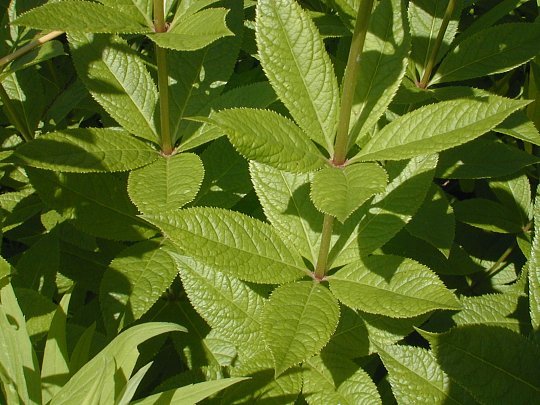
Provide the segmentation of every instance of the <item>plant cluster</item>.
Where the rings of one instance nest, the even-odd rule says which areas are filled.
[[[193,404],[201,401],[211,404],[531,404],[540,397],[540,200],[537,196],[540,135],[540,2],[529,0],[243,0],[11,0],[3,9],[0,37],[0,123],[0,232],[0,402],[10,404]]]

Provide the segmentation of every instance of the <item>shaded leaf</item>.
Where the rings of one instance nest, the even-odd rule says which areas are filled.
[[[520,233],[524,224],[521,223],[521,219],[519,213],[512,210],[497,202],[482,198],[474,198],[469,200],[457,201],[453,207],[457,220],[482,229],[494,232],[505,233]]]

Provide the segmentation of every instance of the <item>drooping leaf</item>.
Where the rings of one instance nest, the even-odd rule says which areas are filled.
[[[540,383],[538,379],[538,365],[540,361],[540,348],[523,336],[504,328],[481,325],[471,325],[455,328],[444,334],[437,335],[433,334],[425,335],[430,342],[438,363],[451,379],[457,382],[473,395],[476,399],[484,403],[509,402],[513,404],[528,404],[540,395]]]
[[[100,304],[107,329],[109,333],[114,334],[138,319],[145,314],[171,284],[177,273],[174,261],[158,242],[151,240],[147,240],[133,245],[124,250],[113,260],[101,279],[100,292]]]
[[[58,173],[36,169],[27,169],[28,175],[37,192],[47,206],[57,211],[65,218],[72,219],[74,224],[92,235],[108,239],[123,240],[140,240],[154,235],[155,231],[144,221],[136,216],[138,211],[128,198],[126,190],[127,176],[123,173],[118,175],[102,174],[74,174]]]
[[[135,366],[139,353],[136,347],[141,343],[157,335],[169,332],[187,332],[182,326],[170,323],[148,322],[130,328],[119,335],[75,374],[52,399],[51,405],[72,404],[81,400],[94,390],[99,394],[98,398],[105,403],[114,403],[115,395],[115,380],[122,379],[127,382]],[[99,380],[103,372],[100,366],[104,360],[110,360],[114,366],[113,370],[114,376],[106,379],[97,387],[93,387],[88,382]]]
[[[264,0],[257,3],[256,34],[260,60],[266,74],[280,99],[284,103],[299,126],[315,141],[324,147],[328,152],[332,153],[339,106],[339,89],[333,68],[322,41],[314,24],[295,0]]]
[[[92,172],[111,172],[132,170],[150,164],[158,158],[158,153],[145,143],[135,138],[125,131],[105,128],[74,128],[43,135],[18,147],[14,156],[15,162],[25,165],[54,171],[87,173]]]
[[[522,64],[535,57],[538,52],[538,41],[540,41],[540,24],[532,23],[510,23],[495,26],[484,30],[462,41],[456,48],[451,51],[441,63],[435,75],[430,84],[464,80],[508,71]]]
[[[528,280],[529,286],[529,292],[530,310],[531,322],[534,330],[538,332],[540,329],[540,198],[538,193],[537,193],[534,206],[534,236],[532,244],[529,262]]]
[[[85,34],[73,32],[68,35],[71,48],[72,58],[80,79],[85,85],[92,96],[105,110],[116,121],[128,131],[138,136],[155,142],[159,139],[154,118],[158,97],[157,88],[144,63],[140,57],[133,53],[125,41],[117,36]]]
[[[69,304],[71,297],[71,293],[68,293],[63,296],[53,317],[47,337],[47,340],[44,351],[41,371],[42,391],[42,398],[44,403],[47,403],[61,388],[69,379],[70,374],[69,365],[69,357],[66,338],[66,323]]]
[[[407,57],[409,53],[411,41],[406,21],[405,9],[400,0],[385,0],[378,3],[370,18],[370,23],[358,69],[358,79],[355,89],[354,103],[351,112],[351,127],[350,132],[353,139],[372,128],[384,113],[396,93],[405,72]]]
[[[321,211],[336,217],[339,221],[344,222],[357,208],[374,195],[383,192],[387,184],[387,174],[381,166],[373,163],[348,165],[342,168],[335,167],[325,168],[315,173],[311,186],[311,198],[317,208]]]
[[[482,198],[475,198],[456,202],[453,207],[457,220],[479,228],[494,232],[505,233],[517,233],[521,232],[524,225],[521,221],[519,212],[513,211],[509,208],[497,202]]]
[[[370,313],[399,318],[411,317],[429,312],[438,309],[460,309],[460,303],[451,291],[447,289],[437,276],[428,268],[412,260],[396,256],[386,255],[368,256],[361,261],[354,262],[346,266],[334,274],[328,277],[332,291],[345,305]]]
[[[251,109],[230,109],[221,111],[211,115],[210,122],[220,127],[228,136],[231,142],[240,153],[249,159],[273,166],[279,169],[292,172],[303,172],[316,170],[324,164],[324,157],[301,129],[288,119],[272,111]]]
[[[354,362],[345,358],[326,356],[315,356],[306,361],[303,367],[303,393],[308,404],[341,404],[345,405],[362,404],[380,404],[382,403],[376,387],[370,376]]]
[[[153,163],[136,171],[131,172],[128,179],[128,192],[130,198],[142,213],[163,212],[179,209],[184,205],[193,200],[198,191],[204,176],[204,169],[200,159],[196,154],[186,153],[162,157]]]
[[[381,160],[399,160],[416,156],[437,152],[457,146],[472,140],[487,132],[495,127],[513,112],[527,105],[529,101],[517,101],[495,96],[490,96],[485,98],[467,99],[461,99],[441,102],[423,107],[396,119],[386,126],[372,138],[352,161]]]
[[[251,162],[250,171],[255,190],[262,206],[266,217],[283,240],[288,240],[299,252],[303,256],[309,259],[312,263],[316,262],[323,220],[323,214],[315,208],[310,197],[310,184],[313,174],[299,174],[284,172],[267,165]]]
[[[180,211],[163,214],[144,215],[144,218],[161,229],[164,233],[186,256],[190,256],[214,269],[234,276],[242,280],[258,283],[281,283],[296,280],[308,272],[303,263],[299,254],[284,243],[269,225],[239,213],[220,209],[208,208],[191,208]]]
[[[144,26],[128,15],[114,8],[93,2],[76,0],[78,1],[64,1],[49,3],[31,10],[23,14],[10,24],[29,26],[36,29],[47,30],[54,30],[103,33],[115,33],[119,32],[128,33],[138,33],[151,32],[150,27]]]
[[[154,33],[146,35],[159,46],[165,48],[181,51],[191,51],[200,49],[225,36],[233,35],[225,23],[225,18],[228,10],[224,8],[210,8],[188,16],[179,20],[171,29],[164,33]]]
[[[399,403],[415,403],[434,404],[438,403],[459,404],[472,404],[477,402],[469,394],[450,380],[437,363],[436,359],[431,352],[419,347],[400,345],[394,345],[381,348],[377,351],[389,373],[389,378],[393,393]]]

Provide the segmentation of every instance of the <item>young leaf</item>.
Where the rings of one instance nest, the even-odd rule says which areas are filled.
[[[58,173],[36,169],[27,169],[28,176],[35,189],[46,205],[57,211],[65,218],[73,219],[73,224],[92,235],[108,239],[123,240],[140,240],[152,236],[156,233],[145,221],[136,217],[137,211],[135,207],[129,200],[126,190],[127,175],[123,174],[116,176],[108,174],[72,174]]]
[[[239,213],[220,209],[208,208],[190,208],[185,210],[162,214],[143,215],[144,218],[161,229],[164,233],[186,256],[190,256],[213,269],[232,275],[242,280],[258,283],[281,283],[293,281],[308,273],[299,254],[284,243],[269,225]]]
[[[370,313],[399,318],[411,317],[429,312],[438,309],[460,309],[459,302],[453,293],[447,289],[435,274],[428,268],[412,260],[396,256],[389,255],[379,256],[368,256],[361,261],[354,262],[346,266],[328,278],[332,292],[346,305]]]
[[[497,202],[482,198],[475,198],[456,202],[453,207],[457,220],[479,228],[494,232],[505,233],[521,233],[524,225],[521,221],[519,212],[513,211],[509,208]]]
[[[118,331],[131,324],[145,314],[171,284],[177,273],[175,263],[166,251],[162,248],[158,242],[151,240],[147,240],[131,246],[124,250],[113,260],[103,276],[100,287],[100,303],[107,330],[113,335]]]
[[[340,312],[338,302],[328,289],[317,283],[310,281],[292,283],[283,285],[274,290],[263,311],[262,320],[262,330],[266,343],[272,354],[276,376],[278,376],[291,367],[318,353],[327,343],[337,327]]]
[[[385,367],[388,371],[393,393],[399,403],[451,404],[477,403],[465,390],[454,384],[441,369],[432,353],[422,348],[402,345],[392,345],[394,346],[379,347],[378,352]]]
[[[308,16],[294,0],[262,0],[257,3],[256,34],[260,60],[266,74],[280,99],[286,106],[297,123],[312,139],[324,147],[331,155],[336,128],[339,105],[339,88],[331,62],[315,26]]]
[[[223,37],[233,35],[233,34],[227,27],[225,20],[228,10],[223,8],[210,8],[181,19],[165,33],[154,33],[146,35],[160,47],[181,51],[191,51],[200,49]]]
[[[360,135],[373,127],[384,113],[396,93],[405,72],[411,39],[406,22],[405,10],[400,0],[385,0],[379,2],[371,15],[370,23],[358,69],[358,81],[356,85],[353,107],[351,113],[351,127],[350,132],[353,140]]]
[[[114,403],[115,395],[115,382],[119,379],[128,380],[132,372],[139,354],[137,346],[152,337],[169,332],[187,332],[183,327],[170,323],[149,322],[130,328],[119,335],[99,353],[74,375],[52,399],[51,405],[66,405],[82,401],[93,389],[97,391],[103,403]],[[103,371],[101,366],[105,360],[111,361],[115,366],[113,377],[105,379],[97,388],[87,382],[98,380]]]
[[[43,169],[65,172],[77,172],[81,173],[126,171],[150,164],[159,157],[158,153],[147,144],[135,138],[125,131],[106,128],[74,128],[43,135],[36,139],[20,146],[13,157],[17,163]]]
[[[432,333],[427,336],[439,364],[449,377],[467,389],[475,398],[483,403],[495,403],[499,402],[517,404],[528,404],[540,395],[540,384],[537,371],[540,360],[540,348],[523,336],[504,328],[481,325],[471,325],[452,329],[448,333],[437,335]]]
[[[443,60],[430,84],[458,81],[509,71],[535,57],[538,52],[538,43],[540,39],[540,24],[532,23],[510,23],[488,28],[464,40]]]
[[[45,404],[54,396],[69,379],[70,374],[69,365],[69,358],[66,337],[66,323],[69,304],[71,297],[71,293],[67,293],[62,298],[55,313],[50,326],[44,351],[41,371],[42,391],[42,399]]]
[[[239,152],[249,159],[270,165],[279,169],[292,172],[304,172],[316,170],[324,164],[324,157],[301,129],[288,119],[272,111],[251,109],[229,109],[212,114],[209,121],[223,130],[228,136],[231,142]]]
[[[532,326],[535,331],[540,331],[540,194],[537,193],[534,206],[534,236],[532,244],[529,262],[528,280],[529,288],[530,314]]]
[[[437,152],[457,146],[472,140],[494,128],[513,112],[527,105],[529,101],[517,101],[495,96],[490,96],[485,98],[467,99],[461,99],[441,102],[423,107],[396,119],[379,131],[351,161],[382,160],[399,160],[421,155]]]
[[[179,209],[184,205],[193,200],[198,191],[204,176],[204,169],[200,159],[196,154],[184,153],[160,158],[152,164],[130,173],[128,180],[128,192],[130,198],[142,213],[163,212]]]
[[[72,32],[68,35],[74,64],[80,78],[92,96],[105,110],[115,120],[128,131],[138,136],[155,142],[159,140],[154,119],[154,113],[158,99],[157,88],[142,59],[134,53],[124,40],[117,36],[84,34]]]
[[[42,30],[54,30],[101,33],[138,33],[151,32],[151,27],[140,25],[140,22],[128,15],[114,8],[93,2],[76,0],[77,1],[68,1],[50,2],[42,6],[33,9],[23,14],[18,18],[10,23],[14,25],[22,25]]]
[[[357,208],[374,195],[384,191],[388,181],[386,171],[380,166],[373,163],[365,163],[359,164],[348,165],[342,168],[335,167],[325,168],[315,173],[311,186],[311,198],[316,207],[321,211],[336,217],[342,224]]]
[[[381,404],[381,400],[376,387],[370,376],[354,362],[346,358],[322,355],[313,357],[306,361],[303,367],[303,393],[308,404]]]
[[[323,214],[315,208],[310,197],[310,184],[313,174],[297,174],[280,171],[272,167],[254,162],[250,162],[250,171],[254,187],[264,211],[265,215],[281,238],[288,241],[298,250],[300,254],[308,259],[311,263],[315,263],[317,258],[323,219]]]

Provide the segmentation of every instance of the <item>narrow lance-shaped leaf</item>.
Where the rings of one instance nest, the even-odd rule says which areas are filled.
[[[400,160],[416,156],[437,152],[457,146],[472,140],[494,128],[513,112],[527,105],[529,101],[518,101],[496,96],[474,98],[476,99],[460,99],[428,105],[396,119],[379,131],[351,161],[382,160]]]
[[[315,145],[301,129],[288,119],[272,111],[252,109],[229,109],[212,114],[209,121],[218,126],[227,134],[231,142],[239,152],[249,159],[270,165],[279,169],[292,172],[304,172],[316,170],[324,164],[325,159]]]
[[[106,33],[138,33],[151,32],[151,28],[147,26],[141,25],[139,21],[124,13],[114,8],[93,2],[76,0],[78,1],[68,1],[50,2],[42,6],[33,9],[23,14],[11,23],[14,25],[23,25],[42,30],[55,30],[83,32]]]
[[[256,35],[261,63],[269,80],[280,99],[286,106],[297,123],[314,141],[325,147],[328,152],[332,153],[339,106],[339,88],[330,59],[314,24],[295,0],[262,0],[257,2]]]
[[[538,365],[540,361],[540,349],[536,344],[519,334],[504,328],[482,325],[470,325],[455,328],[444,334],[436,334],[422,333],[429,341],[439,364],[449,377],[461,385],[482,403],[496,403],[529,404],[540,396],[540,382],[538,378]]]
[[[265,340],[273,356],[276,375],[280,375],[289,368],[305,360],[320,351],[329,340],[337,326],[340,312],[338,302],[329,290],[318,283],[310,281],[287,284],[279,287],[274,291],[264,308],[262,319],[262,329]]]
[[[43,169],[65,172],[77,172],[81,173],[126,171],[150,164],[160,156],[152,147],[130,135],[125,131],[106,128],[75,128],[43,135],[36,139],[20,146],[13,157],[17,163]]]
[[[315,173],[311,187],[311,198],[317,208],[324,213],[337,217],[339,221],[344,222],[357,208],[374,195],[383,192],[387,184],[387,174],[381,166],[371,163],[359,164],[348,165],[343,168],[334,167],[326,168]]]
[[[200,187],[204,174],[204,169],[200,159],[196,154],[188,153],[184,154],[178,154],[166,157],[161,157],[152,164],[130,173],[128,180],[128,192],[130,198],[142,213],[163,212],[178,209],[194,199]]]
[[[289,248],[278,236],[269,225],[239,213],[215,208],[191,208],[183,210],[164,214],[143,215],[145,219],[160,228],[168,238],[188,256],[200,261],[214,269],[234,276],[242,280],[258,283],[282,283],[295,280],[308,273],[299,254],[294,250]]]
[[[540,332],[540,194],[537,193],[534,208],[534,227],[535,235],[532,243],[528,274],[529,288],[530,314],[533,328],[536,332]]]
[[[157,143],[159,139],[154,119],[154,112],[156,108],[158,97],[157,88],[142,59],[134,53],[124,40],[117,36],[84,34],[72,32],[68,35],[73,61],[79,77],[93,97],[105,110],[114,119],[126,130],[138,136]]]
[[[389,255],[377,255],[367,257],[360,261],[354,262],[346,266],[334,274],[328,277],[332,292],[346,305],[370,313],[399,318],[411,317],[439,309],[460,309],[459,302],[453,293],[447,289],[437,276],[428,268],[410,259]]]

